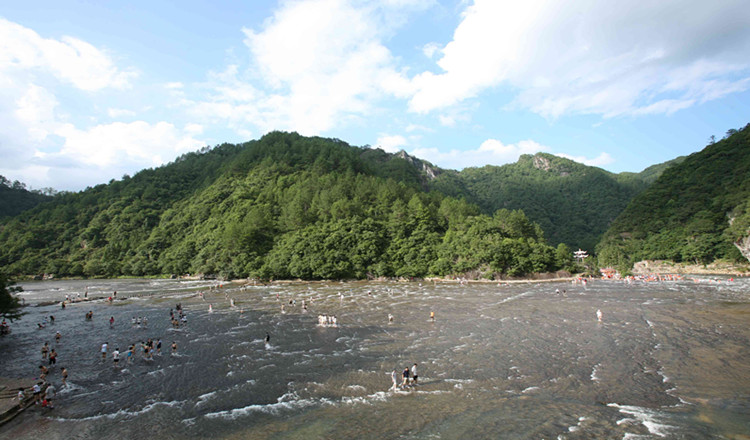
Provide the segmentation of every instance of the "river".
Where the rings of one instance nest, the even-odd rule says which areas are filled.
[[[284,283],[244,287],[212,281],[134,280],[47,281],[22,283],[27,315],[12,324],[13,334],[0,338],[0,367],[6,377],[37,377],[45,340],[59,353],[48,379],[58,388],[54,410],[33,406],[0,429],[0,437],[18,439],[120,439],[155,437],[167,439],[594,439],[750,439],[750,278],[702,277],[659,282],[592,281],[585,285],[566,282],[533,284],[381,282]],[[139,350],[131,363],[124,354],[128,346],[148,339],[162,339],[162,353],[148,361]],[[418,364],[419,385],[391,391],[391,373]],[[100,356],[100,345],[105,342],[124,353],[119,366]],[[175,329],[168,318],[180,302],[188,322]],[[337,327],[318,325],[318,315],[336,316]],[[60,368],[69,370],[68,386],[61,387]],[[62,308],[58,302],[68,298],[88,298]],[[38,323],[51,314],[56,319],[39,330]],[[132,325],[141,316],[148,325]],[[105,300],[116,291],[116,301]],[[83,317],[92,310],[92,321]]]

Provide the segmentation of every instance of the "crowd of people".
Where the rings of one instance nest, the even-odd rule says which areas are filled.
[[[56,331],[54,335],[55,346],[51,345],[49,340],[44,342],[40,350],[42,361],[38,366],[36,383],[29,389],[19,388],[17,396],[20,405],[31,402],[35,405],[41,405],[46,408],[53,408],[52,401],[58,390],[49,378],[56,372],[59,347],[63,345],[63,336],[60,331]],[[103,342],[98,350],[103,363],[110,354],[115,368],[119,368],[121,360],[126,364],[134,362],[140,352],[142,359],[146,361],[152,361],[155,355],[161,355],[162,349],[162,343],[161,338],[148,338],[137,343],[129,344],[123,354],[115,344],[113,351],[108,342]],[[177,313],[170,309],[170,320],[174,328],[187,324],[187,315],[183,312],[181,304],[176,304]],[[148,328],[148,316],[133,316],[131,322],[132,328],[143,329]],[[68,387],[69,370],[63,366],[59,372],[61,387]],[[43,317],[42,321],[37,324],[37,328],[42,329],[55,323],[55,319],[53,315]],[[85,321],[94,321],[94,312],[90,310],[84,314]],[[176,354],[178,349],[177,341],[173,341],[169,347],[171,354]],[[115,318],[112,314],[107,320],[109,328],[115,329]],[[76,302],[80,294],[72,298],[66,294],[66,299],[61,304]],[[7,327],[7,323],[3,320],[2,324],[3,328]]]

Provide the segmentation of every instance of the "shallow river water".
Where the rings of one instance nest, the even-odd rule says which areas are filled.
[[[677,281],[653,282],[590,281],[586,286],[566,282],[533,284],[381,282],[298,283],[251,286],[170,280],[111,280],[24,282],[27,315],[12,324],[13,334],[0,338],[0,369],[5,377],[36,377],[41,363],[41,345],[48,340],[60,355],[48,378],[59,389],[53,410],[34,406],[0,429],[2,439],[121,439],[136,438],[195,439],[652,439],[750,438],[750,279],[688,278]],[[99,349],[103,341],[124,353],[128,345],[149,339],[162,339],[162,353],[147,361],[139,350],[133,363],[124,359],[116,369],[110,356],[103,362]],[[392,370],[400,371],[418,362],[419,386],[390,391]],[[113,303],[101,299],[61,306],[37,304],[85,294],[91,299],[118,293]],[[189,322],[177,329],[171,326],[168,313],[180,302]],[[338,327],[318,326],[318,315],[336,315]],[[68,387],[61,387],[60,368],[69,369]],[[57,319],[40,330],[36,325],[51,314]],[[148,317],[148,326],[130,324],[133,317]],[[179,346],[176,355],[169,352],[173,340]],[[83,318],[89,309],[94,313],[91,322]],[[596,310],[602,310],[602,322],[597,321]]]

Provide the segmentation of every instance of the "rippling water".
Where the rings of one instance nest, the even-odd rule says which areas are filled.
[[[318,438],[411,439],[547,439],[750,438],[750,280],[705,279],[655,283],[594,281],[585,286],[565,283],[497,285],[445,283],[313,283],[247,287],[172,280],[106,280],[37,282],[24,284],[26,302],[34,304],[89,292],[89,297],[108,296],[116,289],[118,300],[111,304],[101,300],[72,304],[63,310],[57,305],[27,307],[28,315],[13,324],[13,334],[0,339],[0,367],[6,377],[36,376],[43,342],[48,340],[60,355],[49,379],[60,389],[54,410],[33,407],[0,429],[0,436],[17,439],[134,438],[314,439]],[[102,362],[98,349],[104,341],[124,352],[127,346],[150,337],[163,340],[163,353],[150,360],[138,359],[114,369],[111,359]],[[390,372],[419,363],[420,385],[391,392]],[[180,302],[189,317],[187,326],[171,329],[168,311]],[[318,326],[318,314],[336,315],[339,328]],[[60,366],[69,368],[69,387],[60,388]],[[148,328],[130,325],[132,316],[148,317]],[[56,321],[40,331],[35,325],[50,314]],[[176,356],[168,352],[172,340],[179,346]],[[95,314],[91,322],[83,318],[89,309]],[[596,309],[603,311],[603,322],[597,322]],[[59,344],[53,339],[57,330],[63,335]],[[268,331],[272,340],[267,347],[264,338]]]

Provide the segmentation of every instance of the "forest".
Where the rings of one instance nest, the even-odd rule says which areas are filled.
[[[16,216],[22,212],[31,209],[39,204],[50,200],[57,192],[49,187],[42,190],[28,190],[25,184],[16,180],[12,182],[4,176],[0,175],[0,219]]]
[[[704,149],[687,157],[680,163],[670,167],[646,190],[635,197],[613,223],[596,248],[600,263],[626,270],[639,260],[666,260],[704,264],[720,259],[736,262],[747,262],[734,243],[750,234],[750,124],[741,129],[728,131],[724,139],[709,145]]]
[[[351,278],[449,276],[470,274],[477,277],[512,277],[571,268],[571,250],[565,245],[549,246],[540,227],[519,210],[501,209],[486,215],[473,203],[427,188],[427,177],[406,159],[377,150],[349,146],[341,140],[303,137],[293,133],[275,132],[242,145],[227,144],[184,155],[172,163],[78,192],[60,195],[3,223],[0,232],[0,263],[10,275],[53,274],[66,277],[100,277],[199,274],[214,274],[225,278],[254,277],[264,279],[346,279]]]
[[[186,154],[169,164],[75,193],[29,192],[20,183],[0,182],[11,198],[4,202],[6,217],[0,220],[0,267],[11,277],[50,274],[60,277],[102,277],[204,274],[226,278],[295,279],[357,279],[387,277],[467,276],[473,278],[502,279],[546,272],[583,270],[572,262],[572,249],[595,250],[599,265],[616,267],[625,272],[639,259],[660,259],[706,263],[718,259],[743,260],[734,244],[750,232],[750,129],[730,130],[725,138],[692,155],[650,167],[640,173],[612,173],[544,153],[522,156],[517,163],[453,171],[441,169],[402,152],[393,155],[378,149],[351,146],[341,140],[274,132],[244,144],[223,144]]]
[[[611,223],[625,208],[630,200],[648,186],[647,180],[636,173],[613,174],[599,168],[587,166],[568,159],[544,153],[532,155],[522,155],[516,163],[499,166],[486,166],[479,168],[467,168],[458,173],[441,173],[431,186],[447,194],[463,197],[477,204],[484,213],[490,213],[500,209],[520,209],[533,221],[541,226],[551,244],[564,243],[572,248],[581,248],[593,251],[596,244]],[[664,168],[658,168],[652,172],[660,173]]]

